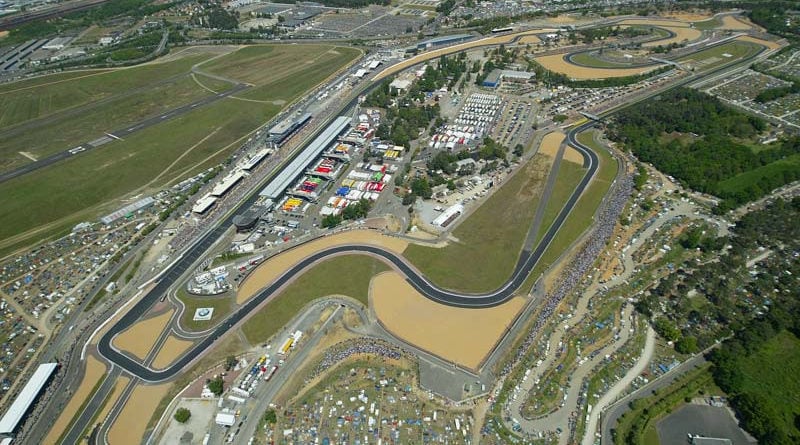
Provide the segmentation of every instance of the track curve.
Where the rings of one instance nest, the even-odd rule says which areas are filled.
[[[527,278],[549,245],[598,169],[598,157],[591,149],[577,141],[576,135],[593,126],[595,122],[588,122],[571,130],[567,136],[567,141],[583,155],[586,173],[533,252],[526,250],[522,252],[509,280],[499,288],[489,293],[477,294],[461,293],[437,287],[421,274],[402,257],[390,251],[370,245],[340,245],[320,251],[306,258],[286,271],[275,281],[261,290],[243,306],[223,321],[205,338],[167,368],[160,370],[151,369],[132,359],[114,347],[112,343],[114,337],[134,324],[172,285],[229,226],[232,216],[226,218],[213,230],[208,233],[181,258],[166,270],[159,282],[116,323],[104,334],[98,343],[98,353],[127,372],[146,381],[157,382],[172,378],[197,358],[232,327],[240,322],[263,303],[273,297],[285,282],[299,276],[316,262],[343,253],[368,254],[378,257],[400,271],[414,288],[426,297],[443,304],[466,308],[479,308],[496,306],[510,299]],[[252,198],[244,202],[243,206],[250,206]]]

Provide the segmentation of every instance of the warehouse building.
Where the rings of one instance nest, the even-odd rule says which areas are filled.
[[[417,44],[416,49],[419,50],[423,50],[451,44],[461,43],[470,40],[475,37],[471,34],[457,34],[455,35],[447,35],[434,38],[422,41]]]
[[[110,224],[123,217],[129,216],[136,212],[150,207],[155,204],[155,200],[151,197],[145,197],[133,203],[123,207],[108,215],[102,217],[100,221],[104,224]]]
[[[516,82],[520,82],[524,83],[529,82],[534,79],[536,73],[513,70],[504,70],[496,69],[490,72],[482,83],[482,86],[490,88],[496,88],[500,86],[503,81]]]

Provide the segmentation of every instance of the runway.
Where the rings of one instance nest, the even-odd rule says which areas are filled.
[[[129,136],[158,124],[162,123],[183,115],[224,98],[250,88],[248,84],[238,84],[224,92],[205,97],[196,101],[151,117],[139,122],[108,133],[92,141],[87,142],[39,160],[29,163],[10,171],[0,173],[0,183],[19,177],[69,158],[99,147],[115,140],[123,140]]]

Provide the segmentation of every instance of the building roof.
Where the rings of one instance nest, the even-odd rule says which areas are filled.
[[[16,429],[20,421],[26,413],[58,366],[58,363],[46,363],[40,365],[23,388],[10,407],[0,421],[0,434],[10,434]]]
[[[316,138],[288,165],[260,192],[260,195],[271,199],[275,199],[280,196],[293,181],[298,176],[303,172],[312,160],[319,156],[326,147],[329,144],[350,124],[351,118],[346,116],[339,116]]]
[[[475,37],[471,34],[457,34],[455,35],[446,35],[433,38],[419,42],[417,46],[425,46],[430,45],[434,46],[456,41],[465,40]]]
[[[692,437],[692,445],[732,445],[732,441],[730,439],[724,438],[699,437],[698,437]]]
[[[148,196],[137,201],[133,203],[123,207],[110,214],[103,217],[100,221],[104,224],[109,224],[126,215],[135,212],[139,210],[150,206],[154,204],[155,200],[151,197]]]
[[[204,213],[207,210],[216,202],[218,198],[212,196],[208,193],[196,201],[194,206],[192,208],[192,212],[200,214]]]

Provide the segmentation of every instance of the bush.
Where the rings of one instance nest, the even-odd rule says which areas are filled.
[[[214,395],[219,396],[222,394],[224,387],[224,382],[221,377],[217,377],[217,378],[210,380],[207,385],[209,389]]]
[[[177,409],[174,415],[174,418],[177,422],[182,423],[186,423],[189,419],[191,417],[191,413],[189,409],[181,407]]]

